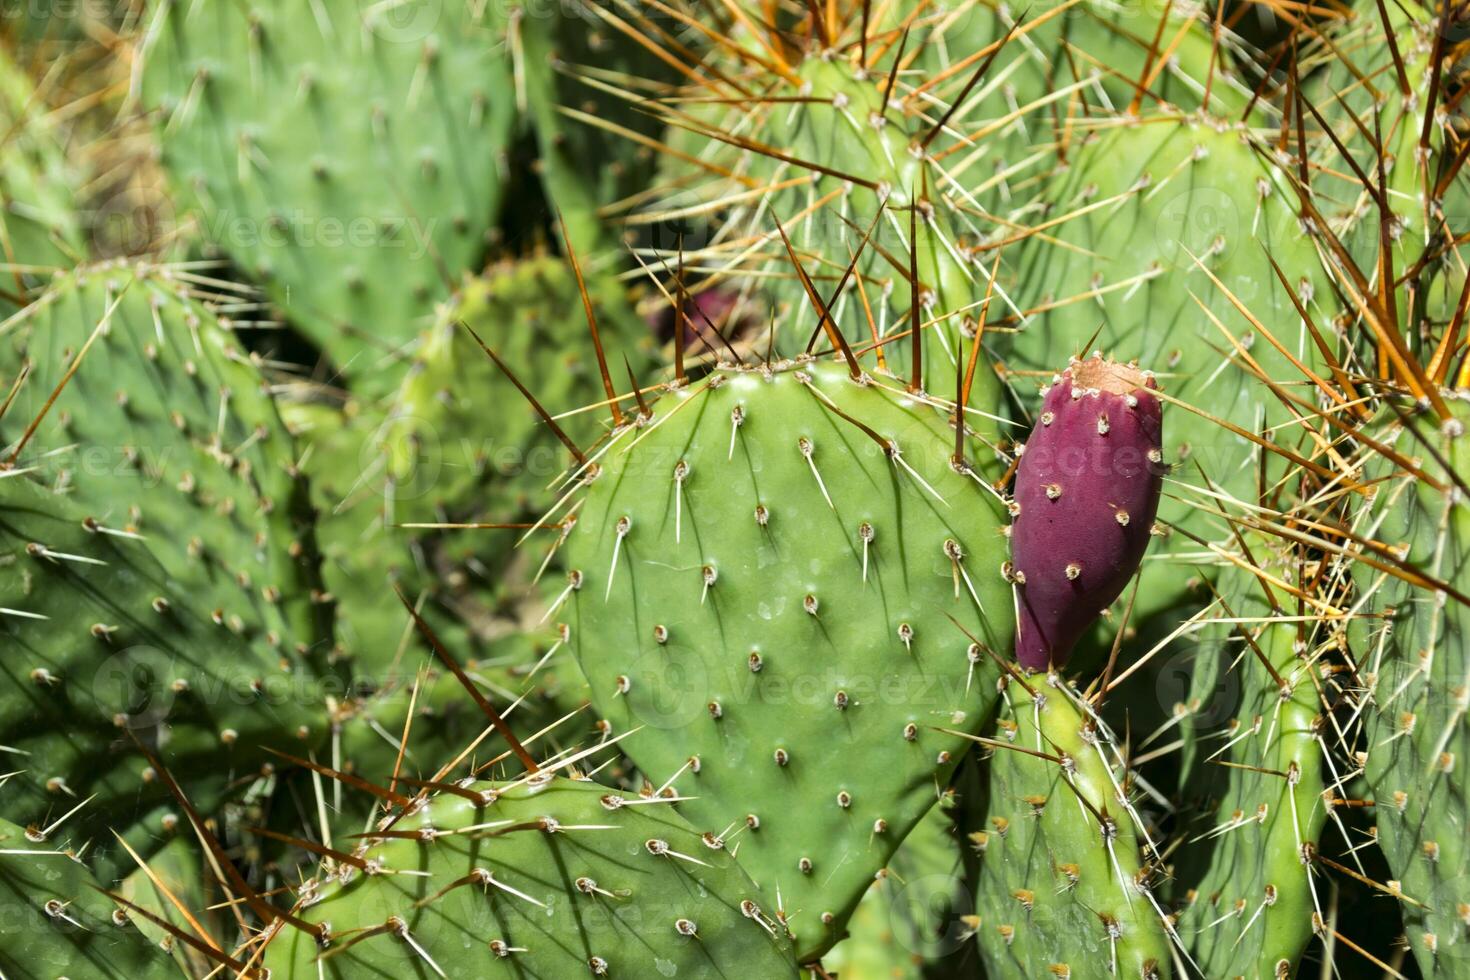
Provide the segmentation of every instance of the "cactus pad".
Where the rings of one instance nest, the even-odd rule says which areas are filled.
[[[266,288],[273,301],[325,351],[341,374],[381,394],[396,382],[399,373],[377,368],[428,325],[436,301],[446,298],[463,272],[476,266],[499,208],[499,174],[515,113],[501,6],[424,0],[386,5],[262,0],[245,4],[201,4],[171,0],[156,6],[146,40],[144,98],[157,109],[165,164],[184,206],[196,214],[202,233]]]
[[[1010,595],[998,572],[1003,546],[999,501],[969,468],[951,465],[956,442],[944,410],[881,375],[855,381],[838,365],[806,360],[762,369],[727,369],[663,396],[645,422],[623,428],[609,441],[568,543],[569,584],[556,616],[567,624],[596,708],[617,735],[631,732],[621,745],[651,780],[676,787],[694,824],[729,840],[773,907],[779,892],[802,959],[818,955],[840,937],[846,918],[903,837],[937,798],[938,786],[966,743],[938,727],[978,728],[992,707],[994,670],[982,648],[1005,657],[1014,631]]]
[[[277,936],[267,950],[263,964],[283,980],[363,976],[366,971],[451,978],[712,976],[796,977],[789,943],[762,903],[765,899],[724,848],[712,847],[662,801],[625,796],[596,784],[539,773],[509,784],[465,781],[370,831],[351,854],[300,888],[304,917],[322,931],[316,936],[294,931]]]

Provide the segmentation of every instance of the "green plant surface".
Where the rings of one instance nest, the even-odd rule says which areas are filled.
[[[1127,778],[1115,740],[1058,675],[1033,674],[1022,684],[1018,674],[1007,686],[990,756],[989,811],[970,837],[980,850],[976,933],[986,970],[997,976],[1055,977],[1072,979],[1125,977],[1152,980],[1172,976],[1171,928],[1152,892],[1152,866],[1159,862],[1155,846],[1138,825],[1139,814],[1126,794]]]
[[[1017,303],[1035,313],[1005,340],[1006,361],[1019,391],[1051,379],[1059,354],[1086,354],[1084,344],[1155,371],[1169,408],[1164,431],[1164,461],[1173,471],[1158,513],[1161,533],[1146,559],[1134,615],[1141,618],[1178,604],[1186,579],[1172,555],[1198,550],[1196,538],[1217,539],[1228,531],[1212,512],[1231,502],[1250,500],[1256,491],[1260,431],[1270,432],[1270,441],[1292,451],[1304,438],[1291,421],[1303,412],[1272,393],[1263,376],[1301,399],[1308,376],[1329,377],[1321,353],[1272,266],[1273,260],[1320,330],[1329,321],[1322,305],[1331,299],[1313,245],[1303,237],[1287,184],[1249,147],[1245,129],[1208,120],[1159,118],[1121,122],[1102,131],[1047,194],[1056,228],[1019,246]],[[1295,465],[1286,454],[1272,452],[1269,480]]]
[[[1377,476],[1386,477],[1364,519],[1367,536],[1392,548],[1407,565],[1396,574],[1364,564],[1356,566],[1366,608],[1382,611],[1383,621],[1364,631],[1357,651],[1368,688],[1365,711],[1366,778],[1373,798],[1377,837],[1393,876],[1390,888],[1399,894],[1410,949],[1425,978],[1463,976],[1470,951],[1465,915],[1470,908],[1470,854],[1464,831],[1467,790],[1461,762],[1470,752],[1466,715],[1470,652],[1464,586],[1470,561],[1470,519],[1463,482],[1470,469],[1465,426],[1470,417],[1464,393],[1446,393],[1452,416],[1442,421],[1427,413],[1401,420],[1394,416],[1379,432],[1420,469],[1417,473],[1380,459],[1371,461]],[[1428,576],[1428,582],[1402,577],[1407,574]]]
[[[738,843],[741,860],[796,936],[800,959],[816,958],[840,937],[849,914],[905,836],[931,806],[966,741],[939,729],[977,729],[993,706],[994,667],[981,648],[1008,656],[1013,628],[1012,598],[998,570],[1003,548],[999,499],[951,463],[955,440],[943,410],[882,375],[852,381],[840,365],[805,360],[764,369],[728,369],[664,395],[645,422],[622,429],[608,442],[568,543],[569,584],[560,609],[598,711],[643,773],[687,796],[680,809],[697,827]]]
[[[48,117],[49,108],[24,70],[17,65],[6,51],[0,48],[0,132],[4,132],[4,152],[0,154],[0,261],[6,268],[0,276],[0,321],[24,306],[48,269],[71,266],[82,254],[81,224],[74,192],[78,181],[63,145],[63,135]]]
[[[52,980],[62,976],[78,980],[162,980],[180,975],[170,956],[144,936],[127,914],[101,892],[95,878],[74,856],[53,843],[33,840],[23,828],[0,820],[0,903],[5,941],[0,947],[0,971],[13,980]]]
[[[155,6],[144,43],[143,99],[157,114],[160,147],[182,208],[197,217],[201,236],[233,259],[328,357],[342,378],[371,395],[393,390],[402,374],[390,366],[432,318],[436,304],[449,296],[462,273],[477,266],[500,207],[500,177],[516,113],[503,7],[460,0],[377,4],[267,0],[245,4],[201,4],[167,0]]]
[[[122,807],[163,792],[161,783],[143,784],[147,767],[127,733],[155,741],[167,763],[219,783],[259,765],[262,743],[300,750],[326,733],[324,661],[331,623],[323,603],[305,486],[294,467],[294,449],[256,366],[223,323],[166,267],[111,262],[62,276],[6,332],[0,358],[7,379],[25,373],[3,422],[9,467],[1,481],[5,562],[0,568],[7,647],[2,742],[25,755],[24,774],[11,781],[3,812],[22,823],[57,816],[97,794],[97,815],[122,820]]]
[[[663,801],[630,798],[594,783],[540,773],[509,783],[462,781],[455,791],[415,804],[410,814],[389,817],[356,844],[350,856],[321,871],[299,889],[307,922],[319,927],[317,937],[293,930],[274,937],[263,964],[283,978],[403,976],[430,977],[730,976],[796,977],[790,944],[760,903],[763,897],[726,849],[710,846]]]

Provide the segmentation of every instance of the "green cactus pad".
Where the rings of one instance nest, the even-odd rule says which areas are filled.
[[[1202,656],[1196,659],[1190,702],[1197,712],[1224,714],[1216,725],[1189,724],[1191,792],[1214,808],[1184,829],[1188,843],[1179,852],[1181,900],[1178,928],[1204,975],[1269,980],[1293,974],[1311,938],[1325,928],[1324,891],[1314,859],[1328,812],[1324,798],[1324,715],[1314,659],[1316,647],[1337,642],[1330,619],[1318,625],[1297,619],[1295,607],[1275,613],[1254,573],[1232,566],[1215,586],[1230,610],[1217,612],[1219,619],[1245,621],[1208,626]],[[1263,573],[1289,582],[1294,572],[1289,562],[1272,562]],[[1273,554],[1269,545],[1257,540],[1251,549],[1257,560]]]
[[[22,828],[0,820],[0,931],[5,937],[0,946],[0,973],[11,980],[54,980],[60,976],[76,980],[163,980],[180,975],[170,956],[148,940],[129,917],[101,892],[95,878],[73,855],[48,842],[33,840]]]
[[[476,266],[499,208],[500,173],[515,113],[502,7],[457,0],[375,4],[265,0],[243,4],[169,2],[156,5],[146,39],[143,97],[157,112],[163,158],[184,207],[195,214],[204,238],[231,256],[328,355],[341,375],[376,394],[391,389],[401,375],[380,366],[428,325],[436,302],[446,298],[463,272]]]
[[[724,847],[712,846],[660,800],[632,798],[598,785],[540,773],[509,784],[463,781],[455,794],[443,793],[368,833],[346,861],[310,880],[299,890],[306,921],[325,927],[325,941],[295,930],[275,937],[263,962],[279,979],[302,980],[323,976],[566,977],[743,976],[778,979],[797,975],[789,943],[763,903],[765,899]]]
[[[1401,551],[1399,556],[1435,581],[1449,584],[1459,595],[1416,584],[1361,564],[1356,569],[1368,608],[1383,610],[1389,620],[1373,627],[1359,644],[1358,659],[1370,696],[1366,709],[1366,775],[1373,799],[1379,841],[1399,892],[1410,948],[1425,978],[1461,977],[1470,966],[1470,850],[1463,827],[1468,795],[1464,761],[1470,758],[1470,727],[1467,723],[1467,678],[1470,672],[1470,616],[1463,591],[1470,576],[1470,517],[1462,482],[1470,471],[1469,400],[1445,393],[1454,417],[1441,423],[1430,416],[1411,419],[1417,438],[1400,429],[1395,438],[1396,449],[1423,465],[1423,478],[1376,463],[1390,477],[1380,488],[1366,524],[1369,536]]]
[[[1160,507],[1161,531],[1173,524],[1204,538],[1224,536],[1226,527],[1196,505],[1219,503],[1190,491],[1192,486],[1254,500],[1259,445],[1229,426],[1254,434],[1293,417],[1252,372],[1257,369],[1278,382],[1307,381],[1293,358],[1326,375],[1310,335],[1271,267],[1273,258],[1321,330],[1331,318],[1316,302],[1329,298],[1313,246],[1301,233],[1291,192],[1244,141],[1245,131],[1220,124],[1163,119],[1113,127],[1085,149],[1049,195],[1056,228],[1020,247],[1018,304],[1038,311],[1011,337],[1008,364],[1019,385],[1050,380],[1060,355],[1076,353],[1094,337],[1093,347],[1156,372],[1163,394],[1186,404],[1169,407],[1163,458],[1182,487],[1170,486]],[[1155,542],[1145,566],[1134,615],[1141,617],[1179,603],[1184,582],[1169,554],[1198,547],[1182,532]],[[1233,305],[1225,289],[1250,310],[1291,355],[1281,353]],[[1299,436],[1288,427],[1276,440],[1289,449]],[[1272,455],[1273,469],[1288,465]]]
[[[999,657],[1009,656],[1014,626],[1012,600],[999,568],[1005,551],[999,501],[974,472],[953,467],[954,436],[944,410],[883,375],[854,382],[837,364],[804,361],[748,370],[729,368],[663,396],[645,422],[620,429],[599,454],[599,468],[568,541],[569,585],[554,616],[567,624],[596,709],[642,772],[688,797],[681,809],[698,827],[730,840],[773,908],[778,892],[802,960],[818,956],[841,937],[844,923],[877,872],[930,805],[966,742],[935,728],[978,728],[994,703],[994,667],[956,622]]]
[[[1138,813],[1123,797],[1126,781],[1119,748],[1092,714],[1057,675],[1035,675],[1028,680],[1029,690],[1013,680],[1006,688],[990,766],[989,812],[970,838],[981,851],[976,930],[982,957],[992,975],[1083,980],[1157,980],[1171,975],[1170,929],[1151,890],[1150,867],[1158,858],[1137,827]]]
[[[120,801],[138,798],[144,766],[125,729],[159,730],[161,755],[173,766],[203,766],[220,779],[260,760],[259,743],[299,747],[325,731],[320,667],[329,637],[303,483],[294,470],[294,450],[256,367],[212,312],[188,295],[187,282],[161,266],[109,264],[69,273],[12,324],[0,356],[7,379],[29,367],[3,422],[7,460],[32,431],[14,466],[3,474],[3,629],[19,654],[7,657],[3,743],[30,752],[5,812],[22,821],[64,811],[93,791]]]
[[[967,886],[965,866],[948,795],[922,818],[871,886],[848,923],[849,935],[824,956],[821,964],[828,973],[852,980],[919,980],[927,975],[952,976],[973,963],[973,952],[968,949],[969,931],[966,924],[974,899]]]
[[[369,399],[350,399],[343,408],[300,400],[285,407],[288,420],[305,446],[303,467],[312,480],[327,585],[337,604],[338,644],[364,677],[382,679],[395,662],[410,619],[391,593],[393,582],[414,598],[426,590],[433,594],[429,617],[437,628],[447,622],[436,610],[461,604],[478,607],[480,616],[498,612],[508,568],[516,558],[534,573],[556,535],[543,533],[517,552],[518,531],[490,529],[428,530],[397,526],[415,523],[493,523],[535,520],[531,506],[569,465],[570,455],[506,376],[480,348],[471,330],[502,358],[550,412],[561,412],[600,400],[603,388],[586,340],[588,328],[573,272],[561,259],[536,258],[500,264],[469,280],[424,337],[401,386],[383,406]],[[648,355],[639,352],[644,326],[593,298],[604,343],[630,353],[630,362],[645,367]],[[596,414],[583,412],[559,423],[572,439],[586,444],[597,436]]]

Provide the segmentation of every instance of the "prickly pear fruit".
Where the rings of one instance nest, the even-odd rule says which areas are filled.
[[[1018,612],[1017,659],[1032,671],[1065,664],[1075,643],[1106,607],[1116,599],[1138,568],[1149,541],[1162,487],[1161,409],[1150,373],[1096,356],[1073,361],[1046,393],[1038,422],[1026,444],[1016,472],[1011,537]]]
[[[311,980],[381,975],[457,978],[542,977],[748,977],[775,980],[797,976],[790,944],[763,904],[767,901],[720,842],[700,836],[661,799],[630,797],[589,781],[560,778],[543,771],[507,784],[461,780],[430,799],[411,802],[406,815],[389,816],[299,889],[302,916],[317,932],[283,931],[269,945],[263,963],[278,980]]]

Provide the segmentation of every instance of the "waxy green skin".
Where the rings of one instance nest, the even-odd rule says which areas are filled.
[[[676,147],[780,187],[747,207],[733,209],[728,220],[742,234],[771,236],[762,253],[773,258],[747,266],[757,275],[724,283],[754,290],[746,311],[758,321],[766,320],[767,303],[777,310],[774,351],[793,356],[811,351],[830,352],[835,345],[819,327],[820,316],[793,270],[775,224],[779,219],[816,290],[848,344],[858,351],[872,349],[874,330],[884,337],[880,353],[895,376],[911,379],[912,346],[908,336],[912,291],[908,280],[912,250],[920,289],[924,389],[952,399],[957,359],[966,364],[986,294],[992,254],[972,255],[974,228],[949,199],[940,174],[918,151],[933,122],[903,113],[896,98],[885,100],[886,65],[865,72],[846,56],[829,58],[814,52],[793,68],[796,81],[755,72],[744,84],[797,102],[773,102],[752,122],[749,107],[691,107],[697,125],[747,138],[801,162],[794,163],[697,134],[673,132]],[[675,207],[750,189],[698,172],[700,184],[677,162],[667,169],[668,201]],[[971,407],[999,415],[1005,390],[986,356],[979,361],[966,402]],[[993,419],[977,413],[969,420],[980,438],[994,441],[998,427]],[[834,289],[872,226],[872,233],[843,292],[834,299]],[[917,201],[920,213],[912,217],[916,247],[910,250],[911,206]],[[942,134],[931,147],[933,153],[953,141]],[[862,275],[867,309],[853,279]],[[991,314],[998,318],[1003,302],[997,295]]]
[[[1425,977],[1461,977],[1470,961],[1470,937],[1464,919],[1470,904],[1470,851],[1463,828],[1468,796],[1464,762],[1470,758],[1470,728],[1465,717],[1470,659],[1470,614],[1462,600],[1427,587],[1417,587],[1360,563],[1354,574],[1369,606],[1390,616],[1387,622],[1361,631],[1354,639],[1358,662],[1371,686],[1366,714],[1367,779],[1381,848],[1406,900],[1399,903],[1413,955]],[[1428,576],[1462,590],[1470,574],[1470,510],[1449,475],[1470,473],[1470,438],[1463,429],[1470,421],[1470,404],[1463,393],[1444,392],[1455,419],[1442,425],[1430,414],[1411,419],[1419,438],[1402,431],[1393,416],[1376,434],[1422,466],[1422,479],[1379,460],[1365,478],[1387,477],[1372,505],[1367,526],[1371,537],[1403,551],[1401,557]],[[1429,479],[1451,489],[1436,489]]]
[[[0,946],[0,973],[13,980],[54,980],[60,976],[76,980],[165,980],[181,975],[172,958],[148,939],[128,917],[114,918],[118,906],[99,891],[98,880],[58,843],[31,841],[22,827],[0,820],[0,928],[6,940]]]
[[[78,819],[119,818],[127,807],[164,795],[161,782],[142,783],[145,766],[127,731],[157,745],[170,768],[225,783],[263,762],[262,744],[299,752],[325,733],[323,671],[331,624],[321,591],[305,485],[294,469],[295,451],[258,370],[220,319],[190,297],[164,267],[110,262],[64,275],[10,328],[0,349],[0,374],[12,379],[25,363],[31,372],[5,416],[4,441],[13,447],[37,418],[41,419],[15,465],[28,473],[0,481],[0,534],[7,559],[0,571],[0,606],[19,612],[0,617],[7,648],[0,743],[31,753],[21,774],[8,783],[3,812],[21,823],[59,812],[95,792],[98,800]]]
[[[919,821],[894,855],[887,868],[875,879],[848,923],[849,934],[822,958],[822,967],[830,973],[859,980],[897,980],[952,975],[952,971],[973,966],[973,952],[968,947],[968,929],[961,918],[971,915],[972,894],[968,887],[964,858],[955,825],[952,796],[948,794]]]
[[[1001,345],[1011,370],[1050,373],[1063,353],[1087,354],[1086,343],[1120,361],[1136,360],[1155,372],[1171,407],[1162,460],[1182,483],[1254,500],[1259,446],[1227,425],[1255,433],[1293,417],[1250,368],[1247,360],[1277,383],[1306,381],[1301,371],[1250,324],[1225,294],[1228,288],[1293,356],[1325,378],[1328,373],[1296,309],[1270,266],[1273,258],[1320,327],[1330,318],[1312,299],[1329,297],[1313,247],[1303,236],[1295,214],[1295,197],[1243,141],[1244,130],[1212,120],[1114,126],[1079,152],[1072,166],[1047,195],[1053,217],[1072,215],[1048,232],[1060,243],[1037,239],[1019,246],[1017,302],[1028,309],[1046,306]],[[1152,544],[1133,614],[1140,620],[1180,602],[1187,579],[1166,556],[1199,547],[1185,533],[1167,534]],[[1188,502],[1191,490],[1165,493],[1158,520],[1212,540],[1226,533],[1220,521]],[[1288,461],[1267,453],[1272,473],[1287,469]],[[1275,437],[1289,449],[1297,435],[1288,427]],[[1215,286],[1195,257],[1225,286]]]
[[[436,838],[365,839],[353,854],[372,865],[375,874],[339,865],[336,876],[322,874],[302,891],[304,920],[329,926],[330,940],[323,947],[310,935],[288,928],[270,943],[262,963],[279,979],[304,980],[321,977],[571,977],[734,976],[796,977],[790,942],[770,919],[766,899],[725,848],[712,848],[666,803],[630,797],[594,783],[545,774],[508,783],[463,781],[463,789],[495,793],[494,803],[482,804],[448,793],[432,798],[408,816],[391,822],[393,831],[437,830]],[[403,926],[399,935],[383,932],[352,941],[364,931],[381,927],[396,915]],[[497,884],[466,880],[477,868],[489,873]],[[491,949],[497,940],[506,947],[503,957]],[[600,974],[593,958],[604,960]]]
[[[1180,907],[1178,927],[1193,958],[1206,975],[1270,980],[1295,970],[1324,917],[1325,886],[1313,861],[1326,820],[1323,729],[1326,721],[1311,651],[1332,640],[1334,627],[1270,621],[1275,614],[1255,574],[1232,566],[1220,576],[1216,587],[1231,611],[1220,616],[1252,620],[1243,626],[1220,624],[1207,628],[1194,669],[1189,702],[1194,713],[1223,713],[1215,725],[1185,721],[1187,792],[1207,809],[1188,826],[1190,838],[1202,838],[1179,853],[1175,898]],[[1271,562],[1271,542],[1255,538],[1250,546],[1257,560],[1267,559],[1268,574],[1289,582],[1296,571],[1289,563]],[[1238,631],[1244,629],[1283,682],[1279,685]],[[1275,596],[1279,603],[1285,595],[1277,586]]]
[[[854,382],[839,363],[809,361],[766,370],[725,369],[660,398],[649,421],[610,437],[566,548],[574,583],[553,616],[567,625],[596,710],[637,766],[657,786],[673,779],[685,815],[699,828],[739,842],[740,858],[773,908],[778,889],[803,961],[819,955],[841,937],[847,917],[901,840],[931,805],[967,742],[938,728],[978,729],[994,704],[994,666],[960,628],[1000,656],[1008,656],[1014,627],[1011,597],[999,570],[1004,551],[1000,503],[988,489],[950,465],[955,441],[944,410],[911,397],[890,377]],[[838,410],[897,443],[911,472],[895,462]]]
[[[383,7],[352,2],[297,3],[291,0],[206,4],[167,0],[153,11],[145,47],[144,101],[156,110],[164,162],[182,207],[197,216],[204,238],[230,255],[306,335],[322,348],[345,380],[365,394],[390,392],[402,373],[384,366],[431,321],[435,303],[445,299],[462,273],[477,264],[500,206],[501,172],[514,118],[513,86],[501,6],[422,0]]]
[[[989,812],[970,838],[980,851],[977,905],[977,938],[985,966],[995,976],[1058,977],[1073,980],[1155,980],[1172,976],[1170,938],[1156,900],[1139,885],[1158,856],[1137,825],[1138,814],[1118,796],[1125,780],[1118,749],[1057,675],[1031,674],[1027,681],[1035,695],[1013,679],[1007,686],[994,737],[1014,747],[995,747],[990,756]]]

